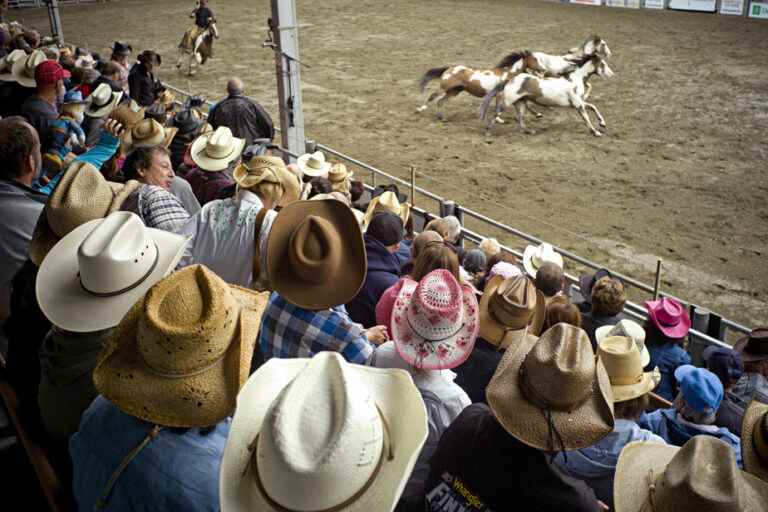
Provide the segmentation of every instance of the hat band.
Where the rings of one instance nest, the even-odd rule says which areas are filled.
[[[161,372],[152,367],[146,360],[140,350],[139,353],[139,357],[146,370],[158,377],[166,379],[177,379],[190,378],[201,374],[209,370],[214,367],[224,359],[228,355],[228,350],[224,350],[223,353],[207,366],[192,372],[182,374]]]
[[[680,317],[676,317],[671,319],[667,318],[657,315],[657,318],[660,324],[666,327],[673,327],[677,326],[680,322]]]
[[[567,407],[557,406],[553,404],[545,397],[538,392],[527,377],[529,376],[525,372],[525,363],[520,365],[520,371],[519,380],[521,389],[528,400],[542,410],[554,410],[558,412],[571,412],[577,409],[585,403],[591,396],[591,390],[578,400]],[[597,379],[597,367],[594,378]]]
[[[416,333],[419,337],[430,343],[435,343],[447,340],[456,336],[465,326],[465,322],[461,323],[456,330],[447,336],[440,338],[431,338],[425,335],[421,334],[417,328],[413,325],[410,318],[407,312],[405,316],[408,324],[411,330]]]
[[[155,269],[159,259],[159,250],[155,243],[155,257],[153,262],[148,271],[134,283],[120,290],[111,292],[96,292],[88,289],[82,281],[80,272],[77,273],[78,280],[83,290],[92,295],[99,297],[111,297],[123,294],[134,289],[143,283],[152,273]]]
[[[110,98],[106,101],[103,103],[97,103],[96,98],[92,98],[91,103],[91,107],[102,108],[110,104],[112,100],[111,96],[112,96],[110,92]]]

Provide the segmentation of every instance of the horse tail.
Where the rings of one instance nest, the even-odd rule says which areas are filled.
[[[530,55],[530,50],[524,50],[517,52],[513,52],[505,56],[495,67],[498,68],[510,67],[520,60]]]
[[[444,66],[430,69],[425,73],[421,79],[419,86],[422,93],[424,92],[429,82],[440,77],[450,66]]]
[[[508,81],[504,80],[499,82],[495,87],[484,96],[481,104],[480,111],[480,120],[484,122],[487,116],[487,111],[493,99],[497,97],[497,95],[502,93]]]

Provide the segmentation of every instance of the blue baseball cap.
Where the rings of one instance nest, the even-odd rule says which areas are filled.
[[[708,370],[690,365],[682,365],[675,370],[674,375],[678,383],[684,399],[688,405],[698,412],[704,412],[708,407],[716,411],[718,409],[723,398],[724,390],[719,378],[713,373]]]
[[[702,357],[706,364],[708,370],[717,375],[723,385],[726,386],[738,381],[742,375],[744,370],[743,362],[740,353],[732,349],[713,345],[706,348],[703,352]]]

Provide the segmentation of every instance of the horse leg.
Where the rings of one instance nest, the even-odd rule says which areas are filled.
[[[534,134],[535,132],[534,130],[526,128],[524,122],[524,115],[526,108],[526,103],[525,99],[521,99],[514,103],[517,114],[519,125],[523,132],[530,134]]]
[[[435,100],[441,93],[440,91],[435,91],[430,95],[425,103],[416,109],[417,112],[421,112],[427,109],[428,108],[428,104]]]
[[[585,91],[582,97],[583,100],[585,100],[589,97],[592,87],[593,86],[589,83],[588,82],[585,86]]]
[[[528,101],[525,103],[526,109],[527,111],[532,114],[537,118],[539,118],[543,117],[543,114],[532,109]]]
[[[586,106],[584,104],[580,104],[576,109],[581,116],[594,136],[602,136],[602,133],[595,129],[589,117]]]
[[[505,122],[501,115],[504,109],[503,105],[503,101],[500,95],[496,95],[496,99],[495,116],[494,121],[504,125]]]
[[[459,86],[447,90],[443,94],[437,101],[437,117],[441,120],[446,120],[442,110],[445,103],[448,99],[454,97],[460,93],[464,88]]]
[[[590,109],[594,112],[597,117],[599,121],[599,125],[604,128],[608,127],[607,126],[605,121],[603,117],[595,106],[591,103],[584,102],[585,107]]]

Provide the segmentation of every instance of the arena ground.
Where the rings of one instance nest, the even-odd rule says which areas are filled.
[[[657,255],[665,260],[664,289],[748,324],[765,323],[768,279],[768,179],[765,172],[768,88],[765,64],[768,60],[768,22],[715,15],[572,6],[533,0],[489,0],[299,1],[301,58],[309,67],[302,71],[307,136],[404,178],[410,165],[416,165],[423,186],[478,211],[650,282]],[[436,121],[433,109],[417,115],[414,108],[421,102],[416,83],[426,69],[446,64],[492,65],[510,51],[527,48],[558,52],[576,45],[593,32],[605,37],[614,53],[610,63],[617,76],[610,80],[594,79],[592,99],[608,120],[608,133],[600,140],[589,134],[575,111],[549,110],[541,120],[528,120],[536,135],[522,135],[514,124],[497,127],[489,144],[477,118],[479,100],[463,95],[447,105],[447,121]],[[221,95],[227,76],[240,75],[252,94],[276,115],[276,90],[272,53],[263,47],[270,2],[263,0],[212,1],[221,35],[214,59],[191,80],[178,73],[171,62],[194,3],[187,0],[124,0],[61,9],[66,39],[105,53],[112,39],[128,39],[136,50],[155,48],[164,56],[163,81],[216,98]],[[43,10],[10,13],[44,30],[48,25]]]

